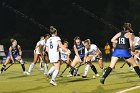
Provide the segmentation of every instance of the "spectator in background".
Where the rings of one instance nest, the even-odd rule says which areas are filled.
[[[106,61],[110,60],[110,52],[111,48],[108,42],[107,42],[104,48],[105,52],[105,61],[108,62]]]

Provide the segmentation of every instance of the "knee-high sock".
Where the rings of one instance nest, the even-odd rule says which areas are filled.
[[[54,66],[52,66],[48,72],[48,74],[52,75],[52,73],[53,73],[55,69],[54,70]]]
[[[32,63],[29,68],[28,71],[30,73],[34,67],[34,65],[36,64]]]
[[[48,71],[48,64],[45,63],[44,69],[44,73],[46,73],[47,75]]]
[[[3,65],[1,69],[1,72],[3,72],[3,71],[6,67],[6,65]]]
[[[138,66],[134,66],[136,67],[133,67],[135,71],[138,75],[140,78],[140,70]]]
[[[109,66],[106,70],[104,76],[103,74],[103,78],[105,78],[109,75],[112,70],[111,66],[110,68]]]
[[[86,76],[88,72],[90,65],[88,64],[86,64],[85,67],[84,75]]]
[[[93,71],[96,75],[98,73],[96,67],[93,65],[91,65],[92,72]]]
[[[23,64],[21,64],[21,66],[23,70],[24,72],[25,70],[25,65]]]
[[[55,70],[52,75],[52,79],[54,82],[56,77],[57,77],[59,70]]]

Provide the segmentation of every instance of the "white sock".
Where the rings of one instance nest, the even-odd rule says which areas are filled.
[[[55,69],[54,70],[54,66],[52,66],[48,72],[48,74],[52,74],[53,73]]]
[[[47,74],[48,70],[48,64],[45,64],[44,69],[44,73]]]
[[[32,62],[28,70],[29,74],[30,73],[34,67],[35,64],[33,63]]]
[[[52,79],[54,82],[56,77],[57,77],[59,70],[55,70],[52,75]]]
[[[84,75],[86,76],[88,72],[90,65],[88,64],[85,65],[85,70]]]

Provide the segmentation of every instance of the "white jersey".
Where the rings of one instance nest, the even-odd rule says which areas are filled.
[[[38,41],[35,48],[34,53],[40,54],[39,52],[39,48],[40,44],[41,46],[45,46],[45,40],[40,40],[42,41]],[[44,51],[44,47],[43,48]]]
[[[58,49],[59,45],[58,47],[58,41],[62,40],[59,38],[61,37],[55,36],[50,37],[47,41],[46,46],[48,47],[48,51],[49,59],[51,63],[57,62],[59,59],[59,53]]]
[[[61,48],[59,49],[60,53],[61,60],[66,61],[67,61],[67,59],[70,54],[71,53],[69,49],[67,51],[63,51]]]
[[[138,46],[139,44],[138,43],[140,40],[140,38],[138,37],[134,37],[134,41],[133,42],[134,46]]]
[[[95,44],[91,44],[89,50],[85,48],[85,54],[86,56],[91,55],[95,55],[98,48]]]

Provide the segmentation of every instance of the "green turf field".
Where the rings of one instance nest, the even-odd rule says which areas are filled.
[[[57,78],[57,82],[58,86],[53,86],[48,83],[50,82],[46,80],[43,74],[43,72],[38,71],[39,67],[39,64],[34,68],[33,73],[29,76],[27,76],[23,75],[23,74],[20,64],[15,64],[8,69],[7,71],[0,75],[0,93],[115,93],[135,86],[140,85],[140,79],[135,73],[130,71],[127,65],[124,66],[124,68],[120,68],[120,67],[123,63],[121,63],[121,62],[117,64],[115,69],[111,74],[106,80],[105,85],[100,85],[99,80],[100,79],[99,77],[95,79],[92,78],[93,74],[93,73],[90,68],[88,75],[88,78],[84,79],[80,77],[82,76],[70,77],[65,76],[68,74],[68,70],[64,73],[63,77],[59,77]],[[140,88],[139,88],[132,90],[125,93],[140,93]],[[84,66],[79,69],[79,71],[82,75],[84,71]],[[101,76],[101,69],[99,69],[99,67],[97,63],[94,63],[100,73]],[[64,69],[65,65],[64,64],[61,68],[61,72]],[[28,68],[30,64],[26,64],[26,68]],[[106,66],[110,65],[108,64],[110,63],[105,63]]]

